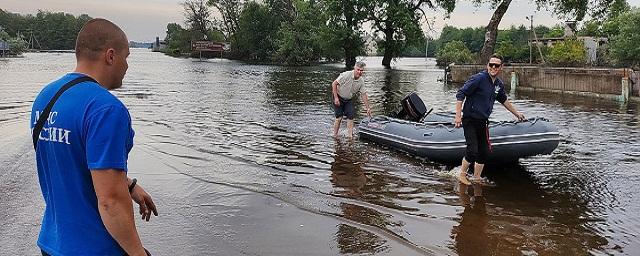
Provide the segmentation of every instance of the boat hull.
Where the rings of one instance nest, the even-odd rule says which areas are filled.
[[[391,147],[433,161],[445,163],[459,163],[465,154],[466,145],[462,128],[457,128],[449,121],[454,119],[442,115],[434,114],[431,118],[427,118],[423,123],[412,122],[383,116],[379,116],[364,120],[360,123],[358,132],[360,138]],[[560,136],[555,125],[543,118],[533,118],[522,122],[493,122],[489,123],[490,138],[492,149],[488,157],[488,163],[494,163],[515,162],[524,157],[552,153],[559,144]]]

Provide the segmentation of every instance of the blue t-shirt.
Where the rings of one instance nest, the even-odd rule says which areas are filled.
[[[499,78],[495,78],[495,82],[492,82],[489,73],[485,70],[474,75],[458,90],[456,97],[458,101],[464,101],[463,111],[463,117],[485,120],[491,115],[494,103],[497,99],[502,105],[507,99],[503,83]]]
[[[101,219],[98,209],[97,199],[93,185],[90,170],[97,169],[118,169],[126,172],[128,154],[133,145],[134,132],[131,127],[131,120],[128,110],[120,100],[98,84],[93,82],[83,82],[72,87],[62,94],[55,104],[40,134],[36,154],[37,166],[40,185],[46,206],[38,242],[39,247],[51,255],[121,255],[125,253],[108,232]],[[53,96],[64,84],[83,75],[76,73],[70,73],[44,87],[33,103],[30,126],[33,128],[40,114]]]

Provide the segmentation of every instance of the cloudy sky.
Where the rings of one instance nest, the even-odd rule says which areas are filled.
[[[151,42],[157,36],[164,38],[167,24],[171,22],[184,23],[183,11],[180,0],[112,0],[108,1],[90,0],[2,0],[1,8],[10,12],[25,14],[35,13],[39,10],[45,10],[55,12],[65,12],[77,15],[85,13],[93,17],[107,18],[120,26],[127,34],[130,40]],[[468,1],[459,1],[452,15],[446,20],[440,12],[432,11],[427,13],[435,19],[434,32],[430,32],[431,36],[437,36],[444,25],[451,25],[459,27],[471,27],[486,26],[493,12],[488,5],[474,6]],[[510,6],[501,23],[502,28],[512,25],[529,25],[529,21],[524,18],[529,15],[534,15],[534,23],[550,26],[561,23],[561,19],[544,10],[537,12],[534,5],[525,0],[514,0]],[[640,0],[627,0],[633,6],[640,6]]]

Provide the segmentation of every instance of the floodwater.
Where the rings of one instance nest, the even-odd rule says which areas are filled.
[[[563,140],[553,154],[523,159],[517,165],[493,167],[485,173],[494,185],[461,187],[452,176],[453,167],[418,159],[365,141],[331,137],[333,119],[330,104],[330,83],[342,70],[340,64],[296,68],[245,64],[226,60],[199,61],[173,58],[143,50],[132,50],[123,88],[113,92],[129,107],[136,132],[135,145],[130,157],[130,173],[155,199],[161,216],[137,223],[144,245],[156,255],[331,255],[354,254],[377,255],[565,255],[610,254],[637,255],[640,251],[640,196],[636,193],[640,184],[640,108],[637,103],[622,104],[611,101],[555,94],[519,93],[509,96],[527,117],[541,116],[550,119],[559,129]],[[40,251],[35,246],[43,205],[37,181],[28,127],[28,118],[31,102],[43,84],[74,68],[74,54],[31,54],[21,58],[0,60],[0,221],[0,255],[37,255]],[[382,69],[379,57],[364,58],[368,66],[365,73],[366,84],[374,114],[387,114],[406,93],[416,91],[434,111],[453,111],[456,87],[438,82],[443,73],[431,59],[399,59],[392,70]],[[502,120],[514,118],[503,108],[497,105],[492,118]],[[357,104],[358,120],[364,117],[362,104]]]

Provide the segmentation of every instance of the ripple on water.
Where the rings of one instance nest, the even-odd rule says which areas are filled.
[[[523,159],[517,165],[487,167],[485,174],[494,186],[464,186],[456,183],[457,168],[427,161],[365,141],[332,138],[333,114],[330,103],[330,84],[342,70],[341,64],[291,68],[216,60],[197,62],[134,50],[123,88],[115,92],[130,109],[136,132],[136,149],[150,155],[145,164],[169,172],[153,174],[161,177],[165,198],[180,198],[166,204],[188,208],[168,218],[186,228],[187,235],[162,238],[187,244],[191,241],[209,241],[212,235],[230,243],[221,246],[256,249],[242,241],[265,242],[242,236],[243,232],[263,234],[250,211],[291,207],[310,215],[293,216],[278,212],[292,219],[322,215],[319,227],[334,233],[327,243],[336,250],[326,254],[407,254],[425,253],[470,255],[487,254],[510,255],[542,255],[629,254],[638,250],[640,198],[635,193],[639,179],[640,157],[637,103],[621,104],[567,95],[521,92],[509,96],[526,116],[542,116],[549,119],[558,127],[563,139],[554,154]],[[456,86],[436,82],[443,71],[421,58],[400,60],[394,69],[387,70],[378,66],[379,58],[368,57],[365,83],[374,114],[385,114],[396,109],[398,100],[415,90],[434,111],[453,112]],[[31,102],[43,84],[72,69],[74,61],[61,55],[30,55],[0,70],[0,86],[11,89],[0,95],[0,125],[27,118]],[[263,220],[279,225],[271,228],[294,234],[293,230],[279,229],[288,223],[275,214]],[[497,104],[492,118],[511,121],[512,115]],[[362,104],[355,100],[356,122],[365,116]],[[299,237],[288,237],[293,242],[305,242]],[[42,62],[33,62],[33,56],[42,57]],[[172,185],[173,180],[180,180],[182,185]],[[187,218],[201,219],[198,224]]]

